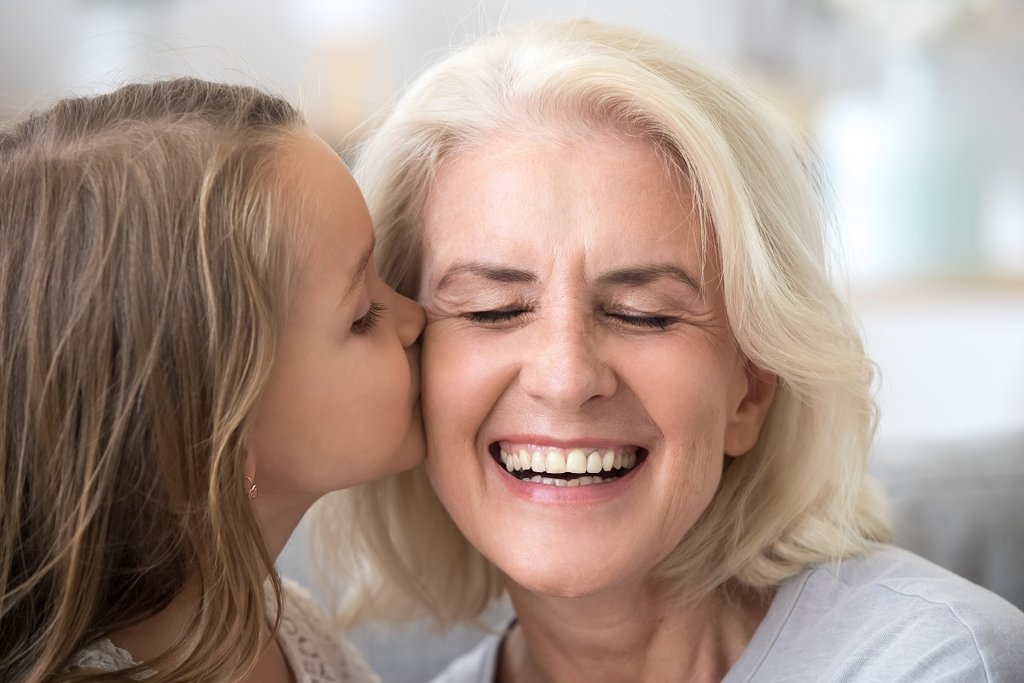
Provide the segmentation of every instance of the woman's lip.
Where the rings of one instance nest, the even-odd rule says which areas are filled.
[[[572,438],[562,438],[533,434],[508,434],[492,438],[486,444],[487,448],[494,443],[528,444],[543,447],[552,447],[564,449],[580,448],[613,449],[634,447],[635,448],[644,448],[640,444],[623,440],[593,437],[585,435]]]
[[[514,497],[534,503],[559,506],[597,505],[618,497],[630,488],[636,479],[637,472],[642,470],[644,462],[625,474],[610,481],[582,486],[558,486],[521,480],[511,474],[492,458],[488,458],[491,467],[490,474],[498,477],[502,484]]]

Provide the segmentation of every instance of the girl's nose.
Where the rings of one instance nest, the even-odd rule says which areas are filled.
[[[394,311],[396,330],[403,347],[407,348],[415,344],[423,330],[425,325],[425,315],[423,309],[414,301],[393,291],[393,300],[390,305]]]

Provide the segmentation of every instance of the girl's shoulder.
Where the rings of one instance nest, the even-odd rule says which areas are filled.
[[[319,605],[306,589],[289,579],[282,579],[283,595],[283,607],[278,636],[278,641],[298,683],[380,683],[378,678],[351,644],[338,629],[332,626]],[[114,644],[111,640],[104,638],[80,650],[69,661],[65,671],[116,672],[138,664],[130,652]],[[271,594],[268,598],[268,609],[272,618],[277,609]],[[152,672],[146,672],[135,676],[139,681],[147,678]]]
[[[101,639],[77,652],[68,662],[65,671],[115,672],[138,665],[130,653],[126,650],[117,646],[108,639]],[[143,673],[135,676],[136,680],[142,680],[150,674]]]
[[[330,623],[319,604],[305,588],[290,579],[282,578],[283,596],[283,607],[278,633],[278,641],[292,669],[298,683],[379,683],[379,679],[354,647],[338,628]],[[276,608],[271,597],[269,607],[272,615]]]

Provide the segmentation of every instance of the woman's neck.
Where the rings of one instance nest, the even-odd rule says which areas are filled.
[[[578,679],[590,682],[687,680],[697,682],[720,681],[746,648],[767,611],[771,595],[749,593],[728,598],[718,592],[685,607],[648,586],[638,584],[610,589],[599,594],[576,598],[560,598],[534,594],[512,584],[508,588],[520,622],[506,640],[500,660],[499,683],[548,682]]]

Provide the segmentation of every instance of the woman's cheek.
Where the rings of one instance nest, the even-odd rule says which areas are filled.
[[[424,392],[429,400],[437,396],[438,405],[446,411],[456,409],[463,403],[457,398],[463,394],[468,399],[475,391],[475,376],[479,375],[480,365],[479,360],[484,353],[476,340],[468,339],[466,335],[453,330],[436,329],[437,323],[432,331],[429,327],[423,343],[423,370]],[[441,402],[446,398],[449,402]]]

